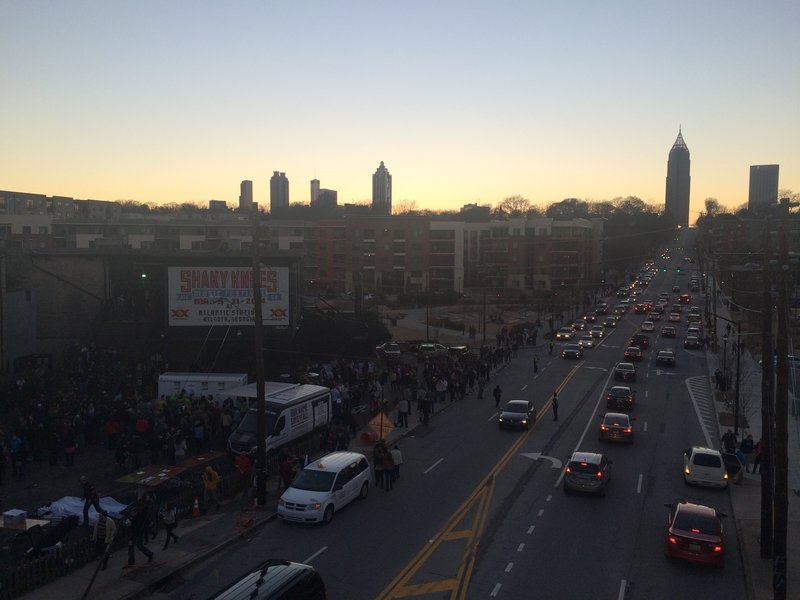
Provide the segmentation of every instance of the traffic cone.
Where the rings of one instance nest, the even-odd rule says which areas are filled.
[[[197,518],[201,516],[198,497],[196,496],[194,500],[194,503],[192,511],[192,516],[193,518]]]

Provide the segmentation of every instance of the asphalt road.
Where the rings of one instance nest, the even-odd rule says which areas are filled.
[[[644,317],[630,313],[580,362],[548,357],[546,348],[524,349],[508,368],[495,375],[482,401],[471,395],[435,417],[429,428],[419,428],[401,444],[404,460],[401,479],[392,492],[373,489],[369,497],[340,511],[329,526],[303,526],[274,521],[257,534],[174,581],[158,596],[186,600],[205,597],[266,557],[280,557],[313,564],[323,575],[330,599],[360,599],[404,597],[638,599],[661,598],[745,598],[745,587],[738,542],[732,522],[727,527],[727,562],[721,570],[668,561],[663,554],[667,502],[690,498],[730,513],[729,492],[686,487],[682,478],[682,453],[688,446],[705,443],[706,435],[701,426],[702,406],[694,406],[685,379],[707,375],[704,352],[683,350],[684,323],[678,326],[678,339],[661,339],[656,332],[639,368],[635,417],[636,439],[632,446],[618,446],[597,441],[598,416],[605,412],[604,393],[613,382],[611,370]],[[577,449],[604,452],[614,461],[610,485],[605,498],[562,493],[560,465]],[[490,390],[498,382],[504,390],[503,399],[532,398],[541,417],[530,433],[499,430]],[[677,276],[674,269],[657,275],[644,296],[654,298],[677,282],[685,289],[690,275]],[[676,348],[677,366],[673,369],[655,368],[655,354],[663,347]],[[559,421],[554,421],[547,403],[554,389],[560,389]],[[531,370],[534,351],[541,360],[538,376]]]

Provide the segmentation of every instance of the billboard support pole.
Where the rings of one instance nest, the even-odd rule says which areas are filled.
[[[254,217],[253,232],[253,261],[252,272],[254,315],[254,343],[256,371],[257,407],[257,438],[256,477],[256,493],[258,506],[265,506],[267,492],[266,487],[267,474],[266,455],[266,435],[265,384],[263,345],[263,318],[262,314],[260,242],[258,214]]]

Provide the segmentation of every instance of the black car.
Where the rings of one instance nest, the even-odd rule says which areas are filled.
[[[636,368],[631,362],[621,362],[616,365],[614,373],[614,379],[617,381],[636,381],[637,374],[636,372]]]
[[[641,333],[635,333],[631,338],[629,344],[631,346],[637,346],[643,350],[649,348],[649,336]]]
[[[325,584],[317,571],[311,566],[305,564],[281,560],[270,559],[265,561],[255,568],[238,578],[223,590],[213,596],[213,600],[283,600],[291,598],[301,598],[309,600],[325,600],[327,596]]]
[[[671,350],[664,349],[658,352],[656,360],[656,365],[662,365],[671,367],[675,367],[675,353]]]
[[[635,402],[635,392],[630,387],[624,386],[613,386],[607,394],[606,403],[607,408],[611,409],[626,410],[632,410]]]
[[[661,338],[675,338],[677,335],[677,329],[673,326],[666,326],[661,329]]]
[[[561,356],[565,359],[581,359],[583,356],[582,347],[578,344],[567,344],[562,351]]]
[[[700,343],[698,337],[693,335],[690,335],[685,338],[684,343],[684,348],[689,349],[700,349]]]
[[[531,401],[521,400],[512,400],[507,403],[498,417],[498,426],[501,428],[520,428],[529,429],[534,422],[536,417],[535,407]]]

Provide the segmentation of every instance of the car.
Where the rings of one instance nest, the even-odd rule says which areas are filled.
[[[685,339],[683,344],[685,349],[699,349],[700,345],[699,338],[694,335],[688,335]]]
[[[564,474],[563,486],[564,492],[579,491],[605,495],[606,487],[610,481],[612,461],[603,454],[590,452],[574,452],[567,462]]]
[[[471,348],[467,345],[455,345],[447,347],[447,354],[455,358],[461,358],[467,356],[471,353]]]
[[[711,507],[691,502],[685,501],[666,505],[669,509],[665,546],[665,552],[666,556],[699,563],[722,566],[724,562],[725,552],[725,538],[722,520],[726,515]]]
[[[671,312],[675,312],[680,314],[682,311],[682,306],[680,303],[676,303],[671,306]]]
[[[596,322],[597,318],[597,316],[596,312],[592,311],[587,313],[583,316],[583,320],[588,323],[592,323]]]
[[[681,321],[681,317],[680,313],[672,312],[671,312],[668,317],[668,321],[671,322],[676,323],[680,323]]]
[[[661,313],[656,310],[652,310],[654,311],[649,312],[646,318],[650,321],[657,322],[661,320]]]
[[[318,572],[311,565],[280,559],[267,559],[238,577],[225,588],[213,596],[213,600],[271,600],[295,598],[302,598],[306,600],[324,600],[328,597],[325,584]]]
[[[644,303],[639,303],[634,306],[634,313],[638,314],[642,314],[646,313],[649,309],[648,305]]]
[[[664,306],[663,304],[659,303],[657,303],[653,308],[652,312],[657,314],[659,315],[659,319],[656,320],[660,320],[660,317],[664,312],[665,311]]]
[[[661,328],[661,338],[673,338],[677,337],[677,329],[673,326],[666,326]]]
[[[627,361],[638,361],[636,362],[642,361],[643,358],[641,349],[637,346],[628,346],[624,352],[624,359]]]
[[[679,294],[681,290],[680,291],[680,287],[677,285],[676,285],[672,287],[672,291],[673,293],[677,293]]]
[[[590,335],[582,335],[577,344],[582,348],[594,348],[595,344],[595,339]]]
[[[676,359],[673,351],[668,349],[664,349],[659,351],[656,358],[656,364],[665,366],[674,367]]]
[[[448,351],[447,347],[438,343],[423,343],[419,345],[418,352],[418,358],[421,360],[437,358],[446,356]]]
[[[595,312],[599,315],[606,315],[608,312],[608,304],[604,302],[600,302],[596,305],[595,310]]]
[[[691,302],[691,298],[690,294],[681,294],[678,298],[678,302],[682,304],[690,304]]]
[[[613,386],[608,391],[606,399],[606,407],[610,409],[625,410],[631,411],[634,407],[635,401],[635,393],[630,387],[624,386]]]
[[[531,401],[527,400],[511,400],[505,406],[498,416],[498,428],[520,428],[529,429],[536,419],[536,410]]]
[[[628,296],[628,288],[626,287],[622,287],[617,290],[616,295],[619,298],[627,298]]]
[[[641,328],[642,332],[653,332],[655,329],[655,325],[652,321],[648,320],[647,320],[642,323]]]
[[[575,331],[570,327],[562,327],[557,331],[556,336],[556,340],[569,340],[573,339],[575,335]]]
[[[618,319],[613,316],[609,317],[606,317],[603,321],[602,326],[608,328],[615,327],[617,324],[617,320]]]
[[[600,416],[601,422],[599,429],[599,440],[604,441],[618,441],[632,443],[634,439],[633,421],[636,419],[625,413],[610,412]]]
[[[604,327],[601,325],[596,325],[591,328],[590,333],[592,337],[599,338],[603,338],[605,334]]]
[[[636,367],[630,362],[620,362],[615,366],[614,377],[615,381],[636,381],[637,375]]]
[[[686,320],[687,325],[691,326],[702,327],[702,317],[699,315],[688,315]]]
[[[297,473],[289,487],[281,496],[278,503],[277,515],[281,520],[306,523],[314,522],[331,523],[334,513],[358,498],[364,499],[368,496],[371,479],[371,469],[368,461],[363,454],[356,452],[339,452],[330,453],[310,463]]]
[[[636,333],[630,338],[629,345],[633,346],[637,346],[644,350],[649,348],[649,336],[642,333]]]
[[[583,354],[581,346],[578,344],[566,344],[563,349],[561,354],[562,358],[579,359],[583,358]]]
[[[687,484],[721,488],[727,488],[729,476],[721,453],[716,449],[700,446],[693,446],[684,452],[684,479]]]
[[[575,331],[581,331],[585,330],[586,326],[585,322],[582,320],[576,320],[571,324],[571,328]]]
[[[386,342],[376,347],[376,353],[388,362],[399,361],[401,357],[401,349],[398,343],[392,342]]]

